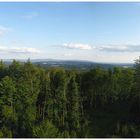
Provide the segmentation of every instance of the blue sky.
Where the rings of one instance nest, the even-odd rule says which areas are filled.
[[[0,2],[0,59],[16,58],[21,59],[25,59],[29,58],[33,59],[42,58],[46,58],[74,60],[86,60],[100,62],[133,62],[140,54],[140,3],[126,3],[92,2],[48,2],[41,3],[33,2],[27,2],[22,3],[16,2],[8,3]]]

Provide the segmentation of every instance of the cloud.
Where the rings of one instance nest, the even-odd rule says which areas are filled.
[[[98,45],[93,46],[86,44],[82,44],[78,43],[74,44],[75,43],[71,43],[67,44],[69,43],[65,43],[61,45],[54,45],[57,47],[62,47],[68,49],[74,49],[85,50],[89,50],[93,49],[101,52],[105,51],[103,52],[117,52],[115,53],[120,52],[140,52],[140,44],[121,44],[123,45],[119,44],[115,44],[101,45],[100,46]],[[64,54],[65,56],[69,56],[72,54],[67,53],[69,54]]]
[[[65,53],[64,56],[72,56],[72,54],[70,53]]]
[[[12,48],[1,46],[0,47],[0,52],[9,53],[16,53],[29,54],[37,54],[41,52],[37,49],[35,48],[21,48],[15,47],[17,48]]]
[[[140,52],[140,45],[128,44],[124,44],[126,45],[107,45],[99,47],[100,52],[101,51],[112,52]]]
[[[32,12],[28,14],[23,16],[23,18],[28,19],[29,19],[29,20],[39,16],[40,15],[36,12]]]
[[[0,25],[0,36],[1,36],[5,34],[10,31],[10,29],[6,27]]]
[[[61,45],[58,46],[69,49],[73,49],[86,50],[90,50],[92,47],[90,45],[86,44],[81,44],[77,43],[77,44],[70,43],[70,44],[65,43]]]

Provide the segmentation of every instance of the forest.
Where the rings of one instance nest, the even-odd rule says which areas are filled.
[[[3,138],[108,138],[136,138],[140,137],[140,59],[136,60],[133,68],[124,68],[116,67],[109,69],[103,69],[99,67],[85,71],[75,70],[67,70],[63,68],[45,68],[32,64],[29,60],[23,64],[15,60],[7,67],[2,60],[0,63],[0,137]]]

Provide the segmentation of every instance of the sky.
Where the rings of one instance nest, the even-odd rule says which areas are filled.
[[[108,63],[117,62],[123,63],[125,62],[132,63],[139,57],[140,53],[140,2],[119,2],[98,2],[100,3],[94,2],[39,2],[0,2],[0,59],[45,59],[52,58],[50,59],[75,60],[87,60],[97,62],[104,62]]]

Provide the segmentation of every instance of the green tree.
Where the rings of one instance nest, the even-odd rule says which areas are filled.
[[[53,120],[52,120],[55,125],[62,131],[64,131],[65,127],[65,123],[66,109],[66,75],[64,69],[53,69],[52,71],[51,69],[50,76],[50,91],[51,89],[50,94],[51,92],[50,97],[51,100],[49,100],[50,104],[48,104],[48,111],[51,116],[52,116]],[[52,111],[52,115],[51,113]]]
[[[32,137],[32,130],[36,120],[37,116],[37,107],[36,105],[39,92],[40,91],[39,86],[40,81],[39,78],[39,68],[35,66],[29,61],[25,63],[22,70],[23,75],[22,76],[18,82],[16,86],[17,88],[17,92],[18,98],[17,102],[16,109],[18,113],[18,136],[16,137]]]
[[[23,65],[19,62],[15,60],[13,60],[13,61],[9,67],[8,71],[10,76],[14,81],[18,82],[18,81],[23,75]]]
[[[7,68],[3,61],[1,59],[0,64],[0,79],[4,78],[7,74]]]
[[[80,113],[79,108],[79,96],[77,84],[75,80],[75,76],[76,75],[72,74],[68,82],[67,87],[67,115],[68,127],[70,135],[70,137],[77,137],[77,134],[79,130],[80,126],[79,118],[80,114],[78,113]]]
[[[44,120],[42,123],[34,127],[33,132],[33,137],[40,138],[57,138],[61,137],[61,135],[59,131],[52,123],[47,120]]]
[[[140,116],[140,58],[136,60],[135,63],[135,67],[134,78],[134,82],[133,95],[131,100],[132,102],[132,108],[131,109],[134,114],[136,117],[135,119],[138,120],[140,120],[139,118]]]
[[[41,70],[40,71],[40,90],[37,101],[37,112],[38,120],[41,121],[42,121],[46,118],[44,117],[48,117],[49,115],[49,111],[46,109],[49,109],[50,91],[50,82],[49,73],[45,72],[47,71]]]
[[[11,131],[10,134],[11,132],[10,137],[13,131],[13,135],[14,134],[14,130],[16,126],[16,122],[17,118],[15,110],[15,105],[16,95],[15,97],[16,90],[15,85],[10,77],[6,76],[7,77],[4,77],[0,83],[0,104],[1,120],[1,127],[3,135],[5,135],[5,129],[9,129],[6,131]]]

